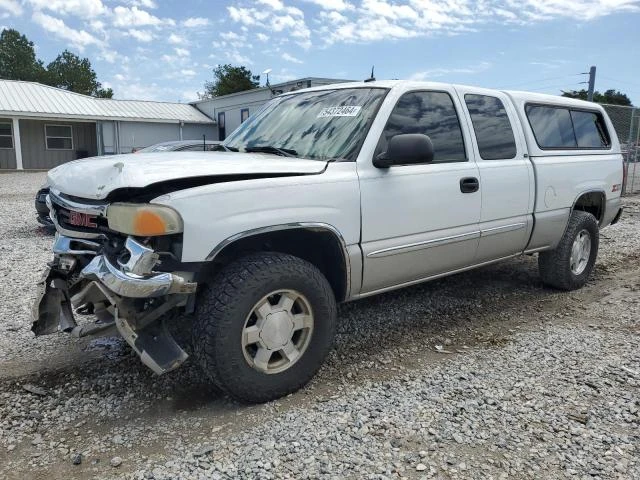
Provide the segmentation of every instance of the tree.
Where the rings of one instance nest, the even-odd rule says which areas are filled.
[[[51,62],[47,67],[48,84],[56,87],[65,89],[77,93],[105,98],[110,98],[114,95],[111,89],[102,89],[101,83],[97,81],[97,76],[91,65],[90,61],[86,58],[81,58],[65,49],[53,62]]]
[[[595,91],[593,97],[593,101],[597,103],[617,105],[632,106],[632,102],[627,95],[619,91],[613,89],[609,89],[602,93]],[[575,90],[571,91],[563,91],[562,96],[572,98],[587,100],[588,96],[587,90],[583,89],[578,91]]]
[[[205,97],[215,97],[252,89],[259,87],[260,75],[253,75],[251,71],[242,66],[238,67],[228,64],[218,66],[213,70],[214,76],[214,80],[210,82],[206,82],[204,86],[205,91],[204,94]]]
[[[4,29],[0,35],[0,78],[12,80],[37,81],[43,81],[45,70],[42,62],[36,59],[35,51],[33,42],[29,41],[26,36],[22,35],[15,29]]]

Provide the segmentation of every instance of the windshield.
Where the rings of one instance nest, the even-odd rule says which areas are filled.
[[[364,139],[379,105],[388,90],[379,88],[350,88],[307,92],[279,97],[273,100],[231,134],[224,144],[228,149],[240,151],[260,151],[268,153],[284,153],[289,156],[321,160],[354,160]]]

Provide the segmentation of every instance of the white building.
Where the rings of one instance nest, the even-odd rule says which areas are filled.
[[[136,149],[160,142],[174,140],[211,139],[218,134],[213,120],[191,105],[178,103],[101,99],[79,94],[33,82],[0,80],[0,170],[47,169],[77,158],[106,154],[129,153]]]

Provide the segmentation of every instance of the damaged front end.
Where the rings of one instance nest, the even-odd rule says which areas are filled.
[[[176,308],[186,306],[195,293],[197,284],[192,281],[192,272],[172,272],[160,271],[164,256],[172,253],[154,251],[152,241],[111,232],[100,222],[107,210],[100,205],[78,203],[50,193],[49,201],[51,218],[56,226],[57,232],[53,249],[54,257],[43,273],[38,285],[37,295],[33,308],[33,332],[38,336],[60,331],[70,333],[77,338],[120,334],[139,355],[143,363],[159,374],[175,369],[185,361],[188,356],[168,331],[165,319]],[[78,324],[76,315],[95,315],[95,321]]]

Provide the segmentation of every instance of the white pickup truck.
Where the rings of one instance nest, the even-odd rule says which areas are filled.
[[[621,212],[622,157],[616,134],[605,111],[598,104],[545,95],[422,82],[382,81],[342,84],[297,91],[277,97],[230,135],[216,153],[142,154],[95,158],[71,162],[50,171],[48,205],[57,230],[53,260],[43,274],[34,308],[33,330],[37,335],[65,331],[80,337],[120,333],[154,372],[160,374],[178,367],[188,356],[169,331],[191,329],[194,357],[210,380],[233,397],[250,402],[267,401],[291,393],[309,381],[321,365],[332,344],[336,323],[336,304],[445,276],[519,255],[537,253],[543,283],[566,291],[584,285],[593,269],[598,250],[599,229],[617,221]]]

